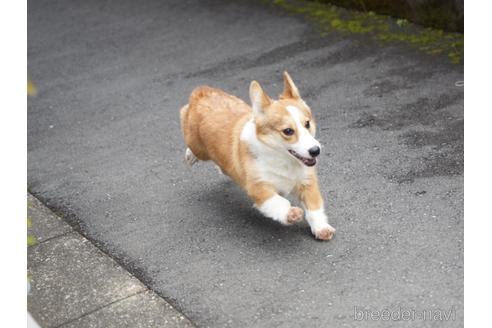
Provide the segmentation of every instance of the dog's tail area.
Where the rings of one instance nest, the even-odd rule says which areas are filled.
[[[187,148],[185,152],[185,157],[184,159],[186,163],[187,164],[191,167],[192,166],[197,162],[198,162],[198,159],[193,153],[190,149],[191,148]]]
[[[185,129],[187,128],[187,124],[189,104],[185,104],[180,110],[180,118],[182,131],[185,138],[186,140],[186,134]],[[188,147],[185,152],[185,161],[190,167],[198,161],[198,159]]]
[[[187,118],[187,114],[189,106],[190,105],[186,104],[180,110],[180,118],[181,128],[184,134],[185,125]]]

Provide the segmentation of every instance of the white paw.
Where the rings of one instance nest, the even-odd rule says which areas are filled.
[[[198,161],[198,159],[192,152],[188,147],[185,152],[185,161],[190,167]]]
[[[328,219],[324,211],[324,208],[321,208],[317,210],[306,211],[306,218],[311,228],[312,233],[316,239],[323,240],[331,240],[336,230],[332,226],[328,224]]]
[[[277,194],[264,201],[258,208],[263,215],[281,223],[286,225],[290,224],[288,221],[289,214],[291,210],[290,202],[286,199]],[[297,217],[297,214],[293,213],[292,217],[295,218]]]
[[[332,226],[328,224],[328,225],[322,228],[316,229],[317,230],[312,230],[312,232],[316,239],[323,240],[331,240],[334,235],[336,231],[336,229],[332,227]]]
[[[298,223],[303,220],[304,212],[301,208],[297,207],[291,207],[287,215],[287,216],[286,220],[287,224],[293,224]]]

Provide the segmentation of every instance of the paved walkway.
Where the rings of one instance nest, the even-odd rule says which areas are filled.
[[[193,327],[189,320],[177,311],[160,297],[154,293],[107,255],[102,252],[28,193],[28,234],[31,245],[28,249],[28,274],[32,290],[28,295],[28,310],[36,321],[44,328],[57,327],[69,328],[102,327],[108,328],[135,327],[173,327],[180,328]]]

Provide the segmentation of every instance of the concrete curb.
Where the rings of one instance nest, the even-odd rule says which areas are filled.
[[[28,276],[31,286],[31,290],[27,297],[28,311],[41,327],[169,327],[178,328],[194,326],[190,321],[159,296],[149,289],[141,282],[52,212],[32,195],[27,194],[28,212]]]

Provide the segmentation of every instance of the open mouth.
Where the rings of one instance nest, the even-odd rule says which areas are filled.
[[[316,163],[316,159],[314,158],[307,158],[300,155],[294,151],[292,150],[288,150],[292,155],[301,161],[304,165],[309,166],[314,166]]]

